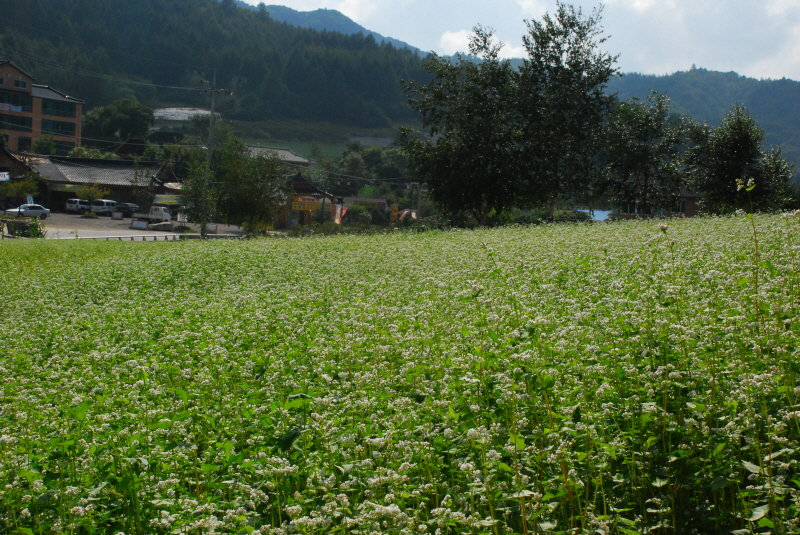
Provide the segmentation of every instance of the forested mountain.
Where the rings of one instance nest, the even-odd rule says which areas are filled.
[[[672,99],[672,111],[716,126],[735,103],[745,106],[760,127],[765,130],[767,144],[781,145],[784,155],[791,160],[800,161],[800,82],[788,79],[774,80],[758,80],[740,75],[734,72],[725,73],[696,68],[664,76],[659,76],[630,73],[612,79],[609,85],[609,91],[618,93],[620,99],[635,97],[645,100],[652,90],[667,94]]]
[[[378,33],[365,28],[336,10],[322,9],[306,12],[301,12],[281,5],[267,5],[266,9],[274,19],[299,27],[313,29],[320,31],[332,31],[349,35],[356,34],[371,35],[379,44],[388,43],[397,48],[405,48],[425,57],[425,52],[402,41],[390,37],[386,37]]]
[[[297,27],[313,29],[320,31],[332,31],[347,35],[362,34],[366,36],[371,36],[380,44],[388,43],[397,48],[406,48],[415,52],[421,56],[426,56],[425,52],[402,41],[390,37],[386,37],[376,32],[367,29],[360,25],[337,10],[328,9],[324,8],[306,12],[279,5],[265,5],[264,7],[271,17],[275,19]],[[236,4],[242,8],[257,11],[261,9],[260,5],[256,6],[247,3],[242,0],[235,0]]]
[[[11,59],[42,81],[87,101],[88,107],[105,104],[130,95],[149,105],[209,105],[209,94],[195,90],[217,70],[217,87],[230,89],[234,94],[220,94],[217,108],[228,118],[244,120],[286,119],[330,122],[362,126],[386,126],[401,121],[413,120],[398,79],[425,78],[420,59],[413,52],[378,43],[370,36],[341,34],[294,27],[253,10],[241,9],[231,0],[69,0],[0,0],[0,57]]]
[[[243,121],[289,121],[312,124],[311,132],[324,122],[351,127],[385,127],[417,120],[407,104],[399,79],[429,79],[416,52],[380,42],[373,34],[335,10],[320,10],[304,13],[280,6],[240,8],[236,0],[0,0],[0,59],[11,59],[43,82],[87,101],[87,109],[129,96],[153,107],[167,105],[208,107],[210,94],[194,89],[205,86],[217,68],[217,87],[233,90],[233,94],[219,94],[216,107],[227,118]],[[800,160],[800,82],[789,80],[757,80],[730,73],[694,69],[665,76],[630,74],[611,80],[609,91],[618,93],[620,98],[646,98],[652,89],[670,95],[674,111],[715,125],[736,102],[743,104],[766,132],[768,143],[781,145],[789,159]]]

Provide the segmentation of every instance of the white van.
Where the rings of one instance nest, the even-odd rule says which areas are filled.
[[[65,212],[70,213],[80,213],[80,214],[91,211],[91,209],[89,201],[82,199],[67,199],[65,206]]]
[[[99,215],[110,215],[115,209],[116,205],[116,201],[103,199],[96,199],[91,202],[91,211]]]

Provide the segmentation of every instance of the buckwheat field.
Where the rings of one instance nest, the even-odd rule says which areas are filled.
[[[0,534],[153,534],[166,533],[335,534],[475,534],[800,533],[800,312],[800,215],[787,215],[538,227],[375,236],[165,243],[68,242],[7,240],[0,243],[0,378]]]

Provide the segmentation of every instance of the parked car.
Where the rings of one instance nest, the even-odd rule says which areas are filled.
[[[114,211],[117,204],[116,201],[104,199],[96,199],[91,202],[91,211],[99,215],[110,215]]]
[[[81,199],[67,199],[65,206],[65,212],[70,213],[83,213],[91,211],[91,206],[88,200]]]
[[[47,218],[50,214],[50,210],[40,205],[34,204],[23,204],[16,208],[12,208],[5,211],[5,214],[9,216],[24,217],[37,217],[43,220]]]
[[[117,203],[114,211],[118,212],[122,212],[123,217],[133,217],[135,213],[139,212],[140,208],[137,204],[131,203]]]

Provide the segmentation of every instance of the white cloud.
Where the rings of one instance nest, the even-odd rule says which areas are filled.
[[[544,14],[548,9],[548,3],[542,0],[515,0],[520,7],[524,16],[537,18]]]
[[[508,44],[505,44],[501,50],[499,56],[506,59],[515,58],[522,58],[527,57],[527,52],[524,46],[519,46],[515,47]]]
[[[442,35],[439,40],[438,50],[442,53],[448,55],[454,54],[457,52],[466,52],[468,49],[469,39],[472,32],[468,30],[460,30],[458,31],[448,31],[443,34]]]
[[[365,21],[380,8],[382,7],[383,2],[377,2],[374,0],[344,0],[338,3],[333,7],[355,21],[362,24]]]
[[[607,0],[607,4],[612,5],[616,5],[633,10],[640,14],[648,12],[655,9],[659,11],[668,10],[672,10],[676,8],[680,2],[679,0]]]
[[[795,0],[772,0],[766,2],[766,9],[768,14],[772,16],[783,16],[793,11],[796,18],[800,10],[800,4]]]

